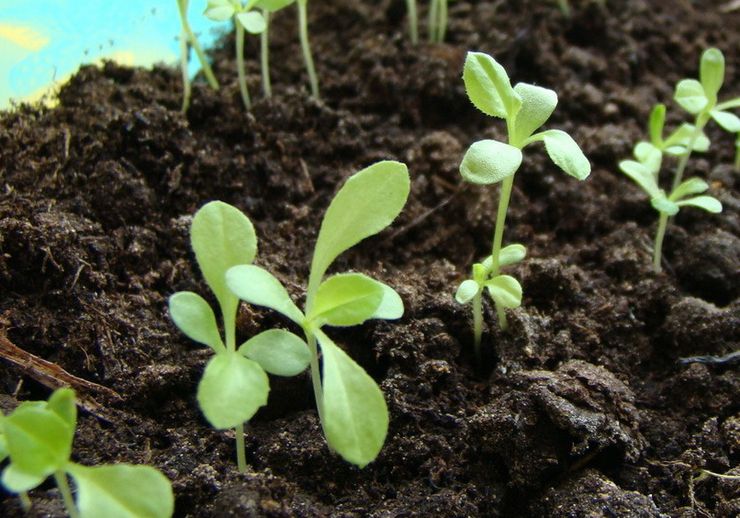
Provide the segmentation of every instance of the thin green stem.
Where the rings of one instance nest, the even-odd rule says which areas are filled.
[[[502,246],[504,226],[515,175],[512,175],[505,178],[502,182],[496,220],[493,240],[492,257],[492,271],[491,276],[496,278],[500,273],[499,257]],[[508,327],[504,310],[496,305],[496,309],[500,326],[502,330],[506,330]]]
[[[437,30],[437,43],[443,43],[446,35],[448,19],[448,0],[440,0],[439,15],[438,25]]]
[[[683,155],[681,157],[675,172],[671,191],[675,190],[682,180],[684,172],[697,140],[701,134],[706,121],[702,120],[701,115],[698,115],[695,124],[695,128],[687,144],[687,152]]]
[[[265,29],[260,36],[261,60],[261,68],[263,91],[265,98],[271,98],[272,94],[271,85],[269,63],[269,38],[270,16],[270,11],[263,9],[262,14],[265,21]]]
[[[62,496],[65,507],[66,508],[70,518],[79,518],[79,513],[74,501],[68,482],[66,472],[59,470],[54,473],[54,479]]]
[[[199,61],[204,75],[211,88],[215,90],[219,90],[219,84],[206,57],[204,52],[192,30],[187,19],[187,12],[188,0],[178,0],[178,4],[183,32],[187,35],[187,40],[194,50]]]
[[[417,11],[416,0],[406,0],[408,20],[409,24],[409,32],[411,41],[413,45],[418,45],[418,18]]]
[[[428,19],[428,41],[432,43],[436,41],[437,27],[438,20],[439,0],[431,0],[429,8]]]
[[[237,455],[237,461],[238,471],[241,473],[245,473],[247,468],[246,461],[245,445],[244,434],[244,423],[235,426],[236,447]]]
[[[319,91],[318,78],[315,69],[310,47],[308,35],[307,8],[307,0],[298,0],[299,26],[299,36],[304,60],[309,78],[312,96],[319,100]]]
[[[245,31],[240,22],[235,21],[236,33],[236,53],[238,76],[238,81],[242,99],[247,110],[251,110],[251,102],[247,86],[244,58],[243,53],[244,47]]]
[[[481,347],[483,326],[482,322],[483,318],[482,311],[482,291],[474,296],[472,305],[473,317],[474,343],[474,349],[476,358],[479,362],[481,358]]]
[[[190,105],[192,89],[188,69],[188,51],[187,36],[184,31],[181,31],[180,42],[180,46],[181,58],[180,62],[183,85],[183,100],[181,108],[182,113],[186,113]]]
[[[21,506],[24,512],[27,513],[31,510],[32,504],[32,502],[27,492],[23,492],[19,494],[19,497],[21,505]]]
[[[567,0],[557,0],[558,2],[559,8],[562,14],[566,17],[570,18],[571,15],[569,1]]]
[[[653,265],[654,271],[658,273],[662,270],[661,266],[662,246],[667,226],[668,218],[668,214],[661,212],[660,214],[656,236],[654,245],[653,260]]]
[[[305,333],[311,355],[310,365],[312,382],[319,419],[323,424],[323,417],[324,413],[323,406],[323,390],[321,380],[321,376],[318,353],[318,347],[315,335],[311,332],[307,330]]]

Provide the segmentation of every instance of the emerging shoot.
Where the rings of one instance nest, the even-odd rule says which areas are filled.
[[[182,112],[185,113],[189,108],[191,96],[191,84],[188,69],[188,63],[189,45],[193,48],[200,63],[204,76],[211,87],[215,90],[219,90],[219,84],[201,47],[188,22],[187,15],[189,0],[177,0],[179,13],[182,27],[180,39],[181,62],[181,68],[183,83],[183,97]]]
[[[308,0],[296,0],[298,7],[299,37],[305,64],[309,80],[312,96],[319,100],[319,87],[318,78],[316,73],[310,46],[308,35],[308,30],[307,7]]]
[[[444,41],[446,33],[448,20],[448,0],[431,0],[429,8],[428,19],[428,40],[433,43],[441,43]]]
[[[418,22],[417,5],[416,0],[406,0],[407,12],[409,27],[409,33],[411,41],[413,45],[418,45]]]
[[[265,23],[265,29],[260,33],[260,38],[261,71],[262,77],[263,93],[266,98],[270,98],[272,94],[269,63],[269,31],[271,14],[280,10],[295,2],[297,0],[258,0],[257,7],[261,10]]]

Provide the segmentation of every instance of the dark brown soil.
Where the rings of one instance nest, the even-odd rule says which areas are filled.
[[[650,248],[657,217],[639,190],[617,171],[617,161],[628,156],[654,102],[669,102],[677,79],[696,76],[700,51],[713,44],[727,55],[726,95],[740,93],[740,11],[721,13],[721,2],[609,0],[605,11],[592,1],[573,1],[574,18],[565,20],[552,2],[450,2],[449,44],[409,46],[403,0],[311,2],[311,36],[322,85],[322,101],[308,99],[292,11],[275,17],[273,56],[274,100],[259,100],[248,115],[240,104],[230,38],[218,53],[215,68],[225,87],[217,94],[198,83],[188,117],[181,116],[179,74],[172,69],[83,68],[60,93],[61,104],[53,110],[23,107],[0,117],[0,327],[14,345],[121,396],[88,390],[75,443],[75,458],[82,463],[149,462],[173,480],[177,516],[592,516],[737,516],[740,511],[740,482],[711,478],[691,483],[696,468],[740,474],[740,380],[737,365],[678,364],[678,357],[733,353],[740,342],[740,204],[738,171],[732,170],[733,138],[711,127],[712,150],[690,162],[690,174],[706,178],[726,209],[720,216],[685,209],[668,232],[664,274],[650,272]],[[210,429],[195,404],[195,387],[209,352],[184,337],[167,318],[166,298],[177,289],[208,293],[187,246],[190,215],[209,199],[221,199],[242,208],[254,222],[260,239],[257,263],[277,273],[299,297],[304,288],[317,227],[333,193],[347,176],[378,159],[406,161],[413,177],[409,204],[392,228],[341,257],[336,267],[372,273],[397,288],[407,305],[404,319],[331,332],[383,387],[391,415],[388,441],[376,461],[361,471],[330,453],[320,433],[308,376],[272,380],[270,403],[249,423],[247,475],[235,472],[233,436]],[[530,150],[516,181],[504,239],[525,244],[530,256],[513,270],[525,288],[524,306],[510,313],[511,332],[501,333],[488,306],[485,365],[473,364],[469,312],[451,298],[458,283],[490,246],[497,190],[462,185],[457,169],[463,152],[475,139],[502,135],[502,124],[477,112],[467,100],[461,79],[462,62],[469,48],[493,53],[514,79],[555,88],[561,101],[549,125],[570,131],[592,161],[593,175],[582,184],[559,173],[538,148]],[[6,411],[20,400],[46,398],[50,391],[12,363],[0,362],[1,404]],[[287,323],[269,311],[242,307],[240,335]],[[63,516],[57,492],[50,483],[32,492],[37,516]],[[16,499],[3,497],[4,515],[21,516]],[[250,60],[252,93],[259,99],[259,70]]]

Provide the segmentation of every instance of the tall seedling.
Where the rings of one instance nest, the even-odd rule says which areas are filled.
[[[187,112],[190,104],[191,96],[191,85],[188,67],[189,45],[193,48],[200,63],[204,76],[211,87],[215,90],[219,90],[219,84],[201,47],[188,22],[187,15],[189,0],[177,0],[178,8],[182,26],[180,40],[181,62],[180,60],[183,85],[183,101],[181,109],[183,113]]]
[[[311,353],[310,368],[317,408],[328,445],[346,460],[362,468],[376,458],[384,442],[389,422],[387,407],[382,392],[371,377],[325,334],[322,328],[327,325],[341,327],[358,325],[369,319],[399,319],[403,314],[403,304],[397,293],[386,285],[360,273],[343,273],[324,278],[327,269],[339,255],[364,239],[377,233],[389,225],[402,210],[409,192],[409,178],[406,166],[398,162],[384,161],[375,164],[351,176],[333,199],[322,222],[312,260],[304,311],[297,307],[280,281],[266,270],[254,265],[235,266],[226,273],[226,282],[233,293],[249,303],[268,307],[283,314],[302,328]]]

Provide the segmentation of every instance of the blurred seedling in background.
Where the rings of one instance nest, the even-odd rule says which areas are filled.
[[[183,87],[183,95],[182,112],[186,113],[189,107],[191,98],[191,83],[188,69],[189,57],[189,46],[193,48],[200,63],[202,72],[210,86],[215,90],[219,90],[219,84],[214,74],[202,48],[190,26],[187,17],[187,13],[189,4],[189,0],[177,0],[178,8],[182,26],[180,40],[181,61],[180,59]]]
[[[23,495],[43,483],[49,476],[53,476],[62,497],[69,516],[73,518],[165,518],[172,515],[174,508],[174,498],[169,480],[154,467],[142,465],[116,464],[93,466],[84,466],[71,461],[72,445],[76,427],[77,413],[74,390],[63,388],[55,391],[47,401],[22,402],[13,412],[6,416],[0,414],[0,461],[9,457],[10,462],[1,475],[3,486],[9,491]],[[77,496],[75,503],[67,477],[72,476],[76,488]],[[24,495],[25,505],[29,505],[28,497]]]
[[[256,336],[236,349],[236,317],[239,301],[226,285],[225,273],[232,266],[251,263],[257,253],[257,241],[253,226],[247,217],[234,207],[223,202],[215,201],[204,205],[194,216],[190,231],[191,243],[197,262],[206,281],[219,303],[223,320],[225,344],[218,329],[214,312],[202,297],[192,292],[177,292],[169,298],[169,309],[173,321],[188,337],[211,348],[215,354],[207,364],[197,390],[197,401],[207,420],[217,429],[235,428],[236,436],[237,462],[240,473],[246,471],[244,439],[244,423],[250,419],[260,407],[267,403],[269,384],[265,371],[280,375],[294,375],[306,369],[309,357],[305,343],[298,337],[282,330],[269,331]],[[273,349],[264,349],[265,342],[275,345]]]
[[[501,275],[500,267],[521,260],[525,255],[524,246],[518,245],[502,249],[504,225],[515,174],[521,165],[523,148],[533,143],[542,141],[551,160],[566,173],[580,180],[586,179],[591,171],[590,164],[575,141],[562,130],[547,130],[535,133],[549,118],[557,105],[557,94],[552,90],[524,83],[518,83],[512,88],[505,69],[488,54],[469,51],[465,62],[463,78],[469,99],[481,111],[490,116],[504,119],[507,125],[508,143],[492,140],[475,141],[466,152],[460,166],[461,175],[466,182],[484,185],[502,182],[496,219],[491,255],[475,266],[472,279],[463,282],[455,297],[462,303],[473,303],[474,339],[476,354],[480,355],[480,346],[482,334],[482,298],[483,287],[487,288],[494,301],[500,328],[507,329],[505,309],[518,307],[521,303],[522,290],[518,281],[509,275]]]
[[[265,28],[260,35],[260,56],[263,91],[265,98],[270,98],[272,94],[269,63],[269,33],[271,14],[280,10],[295,2],[297,0],[258,0],[256,5],[260,9],[265,22]]]
[[[406,0],[407,13],[409,28],[409,33],[410,39],[413,45],[418,44],[418,21],[417,4],[416,0]]]
[[[446,35],[448,20],[448,0],[431,0],[430,2],[428,16],[428,40],[433,43],[442,43],[444,40]]]
[[[403,314],[404,306],[394,289],[361,273],[343,273],[324,278],[327,269],[339,255],[364,239],[381,231],[393,221],[405,205],[410,186],[406,165],[397,162],[383,161],[370,166],[350,177],[334,197],[322,221],[311,265],[304,312],[297,307],[280,281],[265,269],[247,264],[231,268],[226,275],[226,282],[234,294],[249,303],[270,308],[284,315],[302,328],[310,351],[311,376],[318,413],[328,445],[350,463],[363,467],[376,458],[385,440],[389,420],[387,407],[381,390],[371,377],[323,332],[324,325],[343,327],[359,325],[369,319],[399,319]]]

